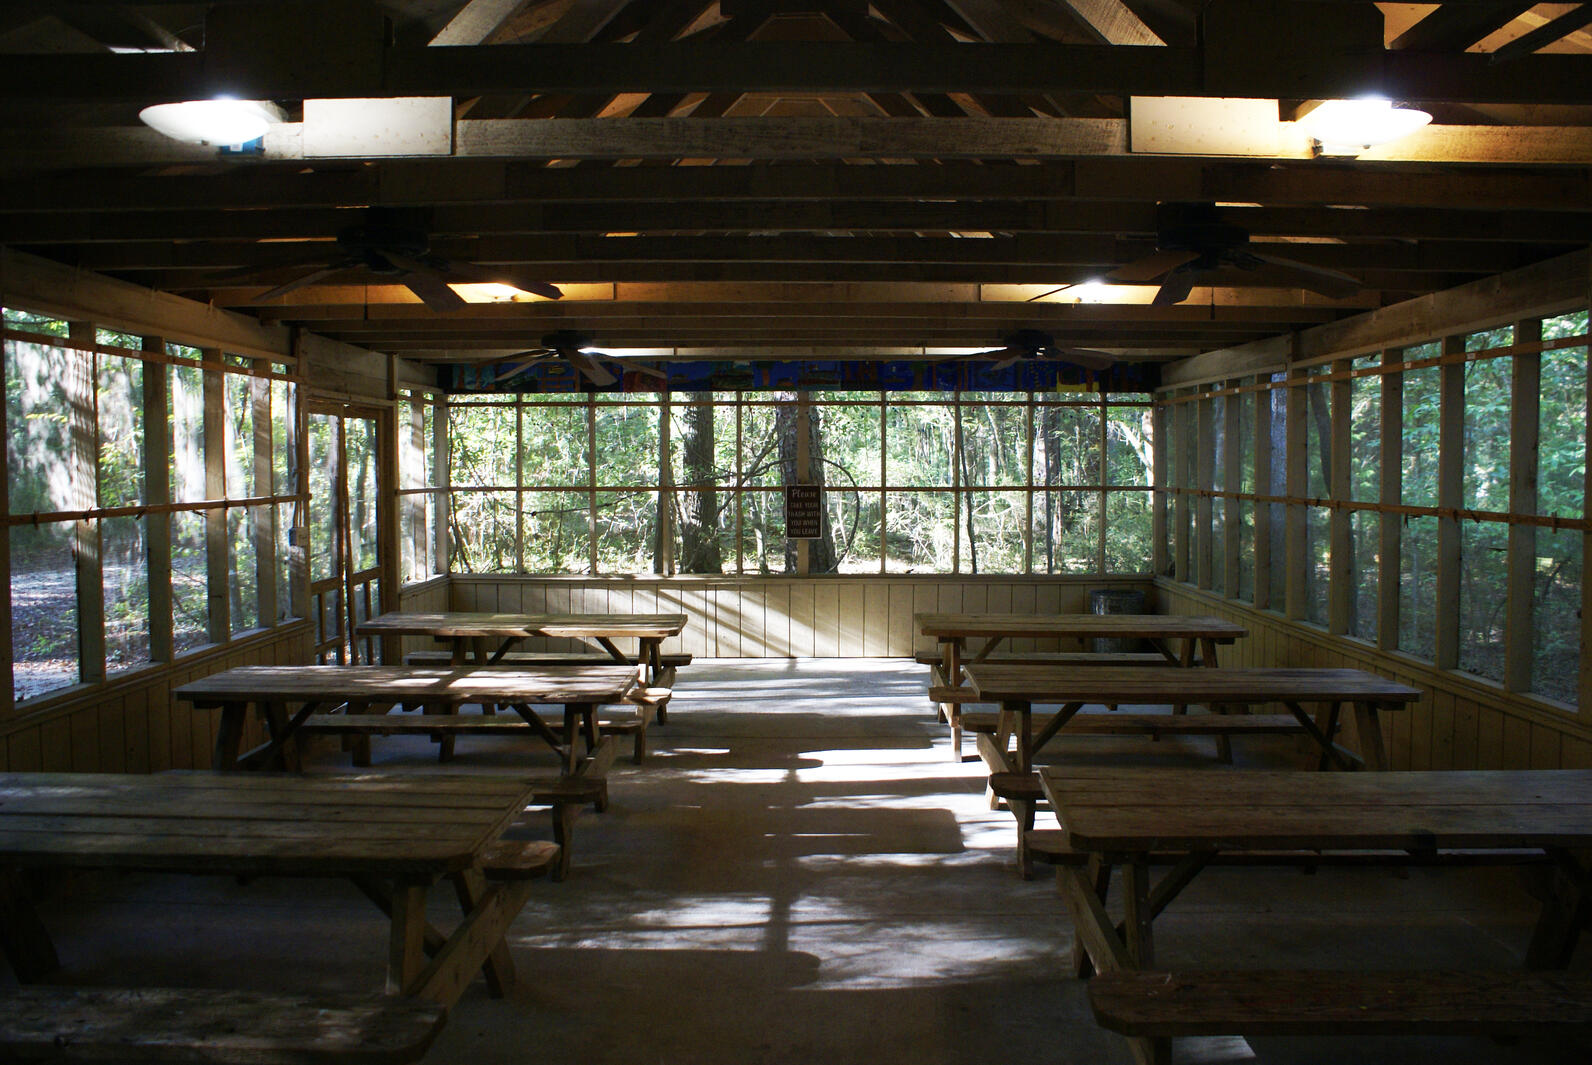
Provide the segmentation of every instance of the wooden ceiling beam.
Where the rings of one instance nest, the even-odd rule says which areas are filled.
[[[1155,235],[1156,204],[1013,201],[916,202],[838,201],[806,203],[771,201],[680,203],[663,210],[644,204],[524,204],[439,207],[426,212],[426,230],[435,238],[476,234],[562,234],[734,232],[1097,233]],[[328,208],[241,211],[199,209],[173,202],[171,211],[0,212],[0,243],[30,245],[165,240],[269,240],[325,238],[360,220],[359,212]],[[1503,212],[1402,208],[1343,210],[1301,208],[1229,207],[1223,216],[1256,236],[1309,238],[1491,241],[1592,244],[1592,212]]]
[[[1000,335],[949,334],[943,336],[886,325],[874,330],[861,329],[764,331],[732,330],[666,334],[660,331],[608,332],[596,340],[610,347],[692,348],[736,344],[759,346],[774,345],[848,344],[867,345],[897,344],[918,347],[960,347],[999,346]],[[400,334],[385,338],[362,334],[331,332],[323,334],[346,343],[381,351],[428,350],[498,350],[539,346],[539,334],[522,330],[506,330],[452,338],[442,338]],[[1079,330],[1049,330],[1057,345],[1203,350],[1265,337],[1264,332],[1236,329],[1227,333],[1198,337],[1176,334],[1143,333],[1132,336]]]
[[[1387,164],[1287,163],[1140,157],[1099,158],[996,168],[961,162],[915,165],[847,165],[842,163],[739,166],[557,169],[531,163],[488,160],[396,161],[366,166],[329,162],[306,174],[275,167],[199,175],[138,176],[70,173],[0,179],[0,203],[7,212],[91,210],[256,209],[263,203],[279,207],[608,202],[657,203],[751,201],[820,202],[835,200],[961,200],[1118,202],[1210,200],[1312,208],[1324,204],[1424,208],[1447,203],[1482,212],[1537,210],[1592,212],[1592,167],[1576,166],[1528,170]]]
[[[1098,267],[1059,266],[1047,263],[1016,265],[951,263],[753,262],[644,262],[604,263],[574,261],[537,264],[536,273],[557,284],[621,284],[882,282],[969,285],[1034,285],[1051,287],[1097,280],[1102,272]],[[1381,292],[1386,300],[1448,287],[1474,279],[1474,272],[1441,270],[1382,270],[1368,267],[1355,269],[1354,275],[1367,290]],[[213,268],[127,268],[110,271],[163,291],[182,291],[207,301]],[[1269,276],[1232,269],[1219,278],[1223,287],[1236,289],[1265,288],[1293,291],[1294,287]],[[362,278],[353,271],[339,283],[358,284]]]
[[[1301,72],[1290,55],[1259,52],[1235,70],[1226,51],[1207,60],[1197,48],[1054,44],[961,44],[870,42],[718,42],[685,40],[651,44],[508,44],[441,48],[393,46],[364,61],[317,66],[311,85],[302,53],[274,67],[263,57],[230,70],[207,53],[13,55],[0,70],[0,94],[15,99],[170,101],[208,97],[222,91],[258,98],[472,95],[534,93],[711,92],[957,92],[998,94],[1101,93],[1128,95],[1240,95],[1255,98],[1330,98],[1378,91],[1397,98],[1427,101],[1584,104],[1592,101],[1586,56],[1532,55],[1509,64],[1492,64],[1485,54],[1371,50],[1347,51]]]
[[[454,128],[454,159],[576,160],[689,159],[780,161],[839,160],[1041,160],[1096,157],[1132,157],[1125,118],[1029,116],[1025,117],[738,116],[705,121],[694,117],[505,119],[457,121]],[[1592,126],[1431,126],[1398,142],[1368,150],[1362,162],[1425,164],[1583,165],[1592,162]],[[211,146],[179,143],[143,126],[74,127],[59,125],[28,134],[28,152],[11,153],[0,161],[0,170],[13,173],[47,170],[169,166],[223,162]],[[302,124],[285,123],[267,133],[259,157],[237,159],[238,165],[291,162],[312,166],[330,163],[304,155]],[[1256,143],[1256,158],[1310,162],[1313,154],[1305,137]]]
[[[1487,37],[1536,5],[1530,0],[1485,0],[1481,2],[1459,4],[1447,3],[1433,10],[1390,42],[1388,49],[1435,52],[1461,52]]]
[[[1154,239],[1121,239],[1107,235],[1024,234],[995,238],[756,236],[596,237],[543,235],[433,240],[431,251],[447,259],[490,265],[674,263],[737,266],[748,264],[944,264],[975,270],[987,266],[1038,265],[1110,269],[1156,252]],[[1324,243],[1261,244],[1256,250],[1329,269],[1469,273],[1496,273],[1547,257],[1552,251],[1497,242],[1452,242],[1363,245]],[[72,246],[71,258],[84,268],[109,271],[176,268],[224,270],[260,265],[263,256],[258,245],[240,242],[175,243],[155,241]],[[294,269],[286,260],[316,263],[337,257],[335,246],[266,246],[264,261],[291,275]]]

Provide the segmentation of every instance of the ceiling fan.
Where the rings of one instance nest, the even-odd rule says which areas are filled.
[[[667,373],[653,367],[608,355],[591,347],[589,338],[573,330],[559,330],[542,336],[541,347],[483,361],[479,366],[508,364],[507,368],[497,374],[497,381],[508,380],[543,362],[562,359],[573,367],[596,387],[608,387],[620,379],[604,363],[667,381]]]
[[[1066,362],[1089,369],[1105,370],[1118,361],[1117,357],[1107,352],[1089,349],[1057,347],[1049,334],[1039,330],[1026,328],[1017,330],[1003,338],[1003,347],[978,353],[972,357],[994,359],[991,371],[1004,369],[1021,361],[1034,360],[1050,360]]]
[[[1157,206],[1157,252],[1108,272],[1106,279],[1116,283],[1150,283],[1159,280],[1160,287],[1152,303],[1161,307],[1185,301],[1195,285],[1213,283],[1222,272],[1231,268],[1250,270],[1265,268],[1288,277],[1298,286],[1331,298],[1344,298],[1362,289],[1361,282],[1348,274],[1261,252],[1251,243],[1248,231],[1223,219],[1213,203],[1163,203]]]
[[[448,286],[452,283],[499,283],[551,299],[559,299],[563,292],[553,284],[523,275],[512,268],[456,262],[430,252],[430,239],[415,213],[377,207],[367,208],[364,219],[337,232],[334,251],[327,252],[323,243],[313,245],[313,251],[263,266],[252,266],[215,277],[212,281],[233,281],[260,273],[295,266],[312,267],[308,271],[259,295],[258,300],[273,299],[343,271],[359,269],[404,285],[434,311],[445,312],[461,309],[468,303]]]

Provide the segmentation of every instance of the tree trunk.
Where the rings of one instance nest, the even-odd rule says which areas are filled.
[[[721,573],[724,567],[717,531],[720,506],[716,489],[714,412],[709,403],[710,393],[692,393],[687,396],[682,411],[683,482],[687,487],[677,494],[680,504],[678,522],[679,550],[679,573]]]
[[[802,483],[798,476],[798,409],[795,392],[777,393],[776,423],[782,484],[787,485]],[[809,541],[808,560],[810,573],[829,573],[839,568],[829,510],[825,498],[821,513],[821,537]],[[808,476],[805,483],[818,486],[822,497],[825,482],[820,412],[809,405],[808,446]],[[797,572],[797,541],[786,538],[785,559],[787,572]]]

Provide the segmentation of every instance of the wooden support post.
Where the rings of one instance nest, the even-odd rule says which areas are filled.
[[[447,405],[440,400],[433,403],[432,429],[433,467],[431,472],[433,523],[433,554],[432,573],[444,573],[450,572],[451,547],[450,511],[451,459],[447,429]]]
[[[1194,486],[1201,492],[1194,500],[1194,574],[1198,588],[1209,589],[1213,587],[1214,554],[1213,537],[1213,498],[1208,493],[1215,488],[1215,433],[1214,400],[1207,397],[1198,400],[1195,406],[1196,424]]]
[[[796,479],[799,484],[811,483],[811,408],[810,393],[798,390],[796,416]],[[810,540],[797,540],[797,573],[804,576],[811,573]],[[960,446],[960,423],[958,419],[958,446]]]
[[[1330,568],[1328,612],[1328,628],[1330,633],[1343,634],[1350,631],[1355,605],[1357,574],[1351,570],[1353,511],[1332,508],[1329,517]],[[1328,487],[1330,497],[1336,500],[1351,499],[1351,410],[1353,381],[1346,376],[1353,368],[1352,360],[1344,359],[1333,363],[1333,373],[1346,375],[1331,383],[1330,441],[1323,442],[1330,450],[1331,482]]]
[[[1380,502],[1385,506],[1399,505],[1402,497],[1403,434],[1403,372],[1393,372],[1380,375]],[[1397,649],[1400,624],[1401,522],[1399,515],[1384,511],[1378,515],[1379,533],[1378,620],[1377,647],[1386,650]],[[1381,353],[1384,366],[1402,361],[1402,350],[1394,348]]]
[[[72,507],[88,511],[98,505],[96,370],[97,354],[79,349],[60,349],[67,363],[63,383],[68,407],[67,414],[71,451],[64,457],[69,467]],[[79,639],[79,679],[85,683],[101,682],[105,677],[105,624],[102,573],[101,534],[97,520],[80,519],[72,523]],[[70,339],[81,344],[94,345],[97,331],[91,322],[73,321],[69,328]]]
[[[1438,507],[1454,511],[1463,505],[1463,452],[1465,405],[1465,363],[1452,362],[1441,365],[1438,491]],[[1438,516],[1435,663],[1441,669],[1457,669],[1459,656],[1461,531],[1458,520],[1451,516]],[[1446,356],[1464,353],[1464,336],[1455,335],[1444,338],[1443,352]]]
[[[271,627],[277,623],[279,613],[276,580],[276,518],[274,505],[252,507],[255,556],[255,576],[257,592],[258,622],[261,627]],[[256,496],[274,495],[277,490],[273,480],[273,438],[271,410],[271,382],[268,378],[252,377],[249,381],[252,433],[252,469],[253,489],[249,494]]]
[[[1222,545],[1221,588],[1227,598],[1239,598],[1241,590],[1240,574],[1242,553],[1243,509],[1247,504],[1230,496],[1224,503],[1224,537]],[[1240,443],[1242,436],[1242,396],[1236,393],[1228,397],[1224,410],[1224,442],[1222,482],[1224,490],[1230,493],[1242,491],[1243,453]],[[1226,388],[1237,389],[1241,384],[1240,379],[1225,381]]]
[[[1254,604],[1257,609],[1273,609],[1281,602],[1282,590],[1272,588],[1271,569],[1273,526],[1273,504],[1256,503],[1254,517]],[[1255,393],[1254,470],[1255,492],[1260,495],[1272,494],[1274,459],[1272,444],[1272,424],[1273,390],[1265,389]]]
[[[149,604],[150,659],[155,662],[171,662],[174,652],[171,571],[172,549],[172,514],[158,508],[171,502],[170,481],[171,471],[169,391],[170,367],[161,361],[146,362],[142,378],[142,400],[144,415],[144,501],[155,507],[145,518],[147,577]],[[164,356],[165,342],[160,336],[144,336],[143,351]]]
[[[1538,451],[1540,436],[1540,352],[1512,355],[1509,510],[1515,514],[1536,514],[1538,509]],[[1510,524],[1508,538],[1508,586],[1506,610],[1504,684],[1511,691],[1528,691],[1531,686],[1534,627],[1533,607],[1537,548],[1537,528],[1529,524]],[[1542,319],[1526,319],[1515,324],[1515,344],[1541,341]]]
[[[203,352],[203,424],[205,496],[207,500],[223,500],[228,494],[225,479],[225,449],[226,427],[225,376],[222,370],[224,355],[220,349],[206,348]],[[226,507],[212,507],[203,512],[205,530],[208,638],[210,643],[223,643],[230,637],[231,628],[229,590],[231,575],[231,556]]]
[[[1152,442],[1152,571],[1157,576],[1166,575],[1171,564],[1171,554],[1168,549],[1168,455],[1169,445],[1168,422],[1169,418],[1168,407],[1162,402],[1153,407],[1151,424]]]
[[[1308,370],[1296,367],[1290,370],[1286,409],[1285,448],[1286,494],[1291,500],[1308,496]],[[1307,547],[1307,510],[1302,503],[1288,503],[1285,514],[1285,615],[1292,620],[1307,617],[1309,551]]]
[[[290,472],[291,491],[302,497],[292,506],[290,528],[298,530],[296,537],[290,537],[289,556],[289,582],[292,617],[309,618],[311,611],[310,578],[308,548],[308,432],[302,382],[303,357],[298,349],[299,333],[294,333],[294,365],[300,378],[289,391],[290,407],[286,419],[287,440],[284,445],[292,457]]]
[[[1192,486],[1193,455],[1188,445],[1192,430],[1193,408],[1187,403],[1179,403],[1172,408],[1172,455],[1175,487],[1179,490],[1174,500],[1173,559],[1174,580],[1185,583],[1193,581],[1191,562],[1192,546],[1190,542],[1191,498],[1186,490]]]

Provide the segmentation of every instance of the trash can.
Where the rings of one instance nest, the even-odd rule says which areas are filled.
[[[1121,614],[1140,614],[1146,612],[1146,597],[1144,591],[1129,589],[1093,589],[1089,594],[1091,613],[1098,615]],[[1143,641],[1135,637],[1095,637],[1092,642],[1093,653],[1131,653],[1141,650]]]

